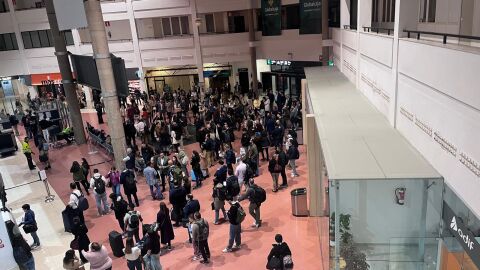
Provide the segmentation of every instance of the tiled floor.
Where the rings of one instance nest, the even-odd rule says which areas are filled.
[[[298,171],[301,176],[294,179],[289,178],[289,188],[274,194],[272,190],[271,178],[266,170],[267,162],[261,162],[261,176],[257,178],[256,182],[267,190],[267,200],[262,206],[261,210],[263,225],[260,229],[253,229],[248,226],[254,221],[248,215],[243,225],[242,240],[243,244],[242,249],[230,254],[223,254],[222,249],[226,246],[228,239],[228,223],[216,226],[212,224],[214,212],[210,209],[212,180],[207,180],[202,188],[193,192],[194,196],[201,201],[202,215],[211,223],[211,234],[209,241],[212,256],[210,265],[202,265],[189,259],[194,254],[191,245],[186,243],[188,239],[186,228],[175,228],[175,238],[172,251],[161,256],[161,263],[165,269],[179,270],[184,269],[265,269],[266,261],[275,234],[281,233],[292,250],[296,269],[328,269],[328,218],[296,217],[291,216],[291,204],[290,191],[295,188],[307,186],[307,172],[305,156],[305,149],[301,147],[301,158],[298,163]],[[79,160],[84,157],[92,164],[102,172],[106,173],[110,166],[107,161],[111,159],[99,148],[97,154],[90,155],[91,147],[86,145],[76,146],[71,145],[49,151],[53,169],[48,172],[50,183],[65,203],[68,199],[69,193],[69,184],[72,178],[69,172],[72,161]],[[120,230],[113,215],[98,217],[93,197],[89,197],[91,208],[85,214],[89,230],[88,234],[91,240],[103,243],[110,250],[108,242],[108,233],[113,230]],[[140,211],[146,223],[152,223],[155,219],[158,208],[159,201],[152,201],[145,180],[141,178],[139,184]],[[113,269],[127,269],[125,259],[115,257]],[[96,114],[83,114],[83,118],[96,125]],[[55,208],[49,211],[49,215],[55,215],[58,221],[62,209]],[[62,261],[57,257],[51,258],[47,257],[43,260],[60,265]],[[186,146],[186,151],[189,155],[198,145]],[[247,210],[249,205],[246,201],[241,203]],[[109,127],[105,124],[101,126],[107,131]],[[55,269],[40,267],[38,269]],[[215,169],[211,168],[211,175]]]

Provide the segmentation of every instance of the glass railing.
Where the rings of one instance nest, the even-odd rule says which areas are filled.
[[[358,252],[352,252],[350,257],[344,258],[340,258],[339,268],[337,268],[335,263],[331,264],[331,269],[345,269],[349,269],[349,263],[360,263],[365,262],[371,267],[368,269],[411,270],[435,270],[437,265],[438,249],[438,244],[439,238],[417,238],[392,238],[388,243],[354,244]],[[366,259],[362,260],[358,254],[364,254]],[[358,259],[352,261],[352,256]]]

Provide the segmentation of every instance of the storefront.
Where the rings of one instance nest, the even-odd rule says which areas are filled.
[[[40,98],[44,98],[50,100],[56,99],[58,95],[64,95],[64,91],[62,83],[62,78],[60,73],[50,73],[46,74],[31,74],[31,85],[35,87]]]

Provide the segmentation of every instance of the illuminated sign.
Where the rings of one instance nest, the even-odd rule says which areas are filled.
[[[283,60],[275,60],[267,59],[267,64],[270,65],[277,65],[286,66],[290,66],[292,62],[291,61]]]

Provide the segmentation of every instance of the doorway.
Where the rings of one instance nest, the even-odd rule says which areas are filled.
[[[245,25],[245,23],[244,16],[234,16],[234,32],[237,33],[241,33],[246,32]]]
[[[239,78],[239,82],[241,89],[242,94],[248,93],[249,89],[249,80],[248,69],[243,69],[243,70],[238,72]]]

